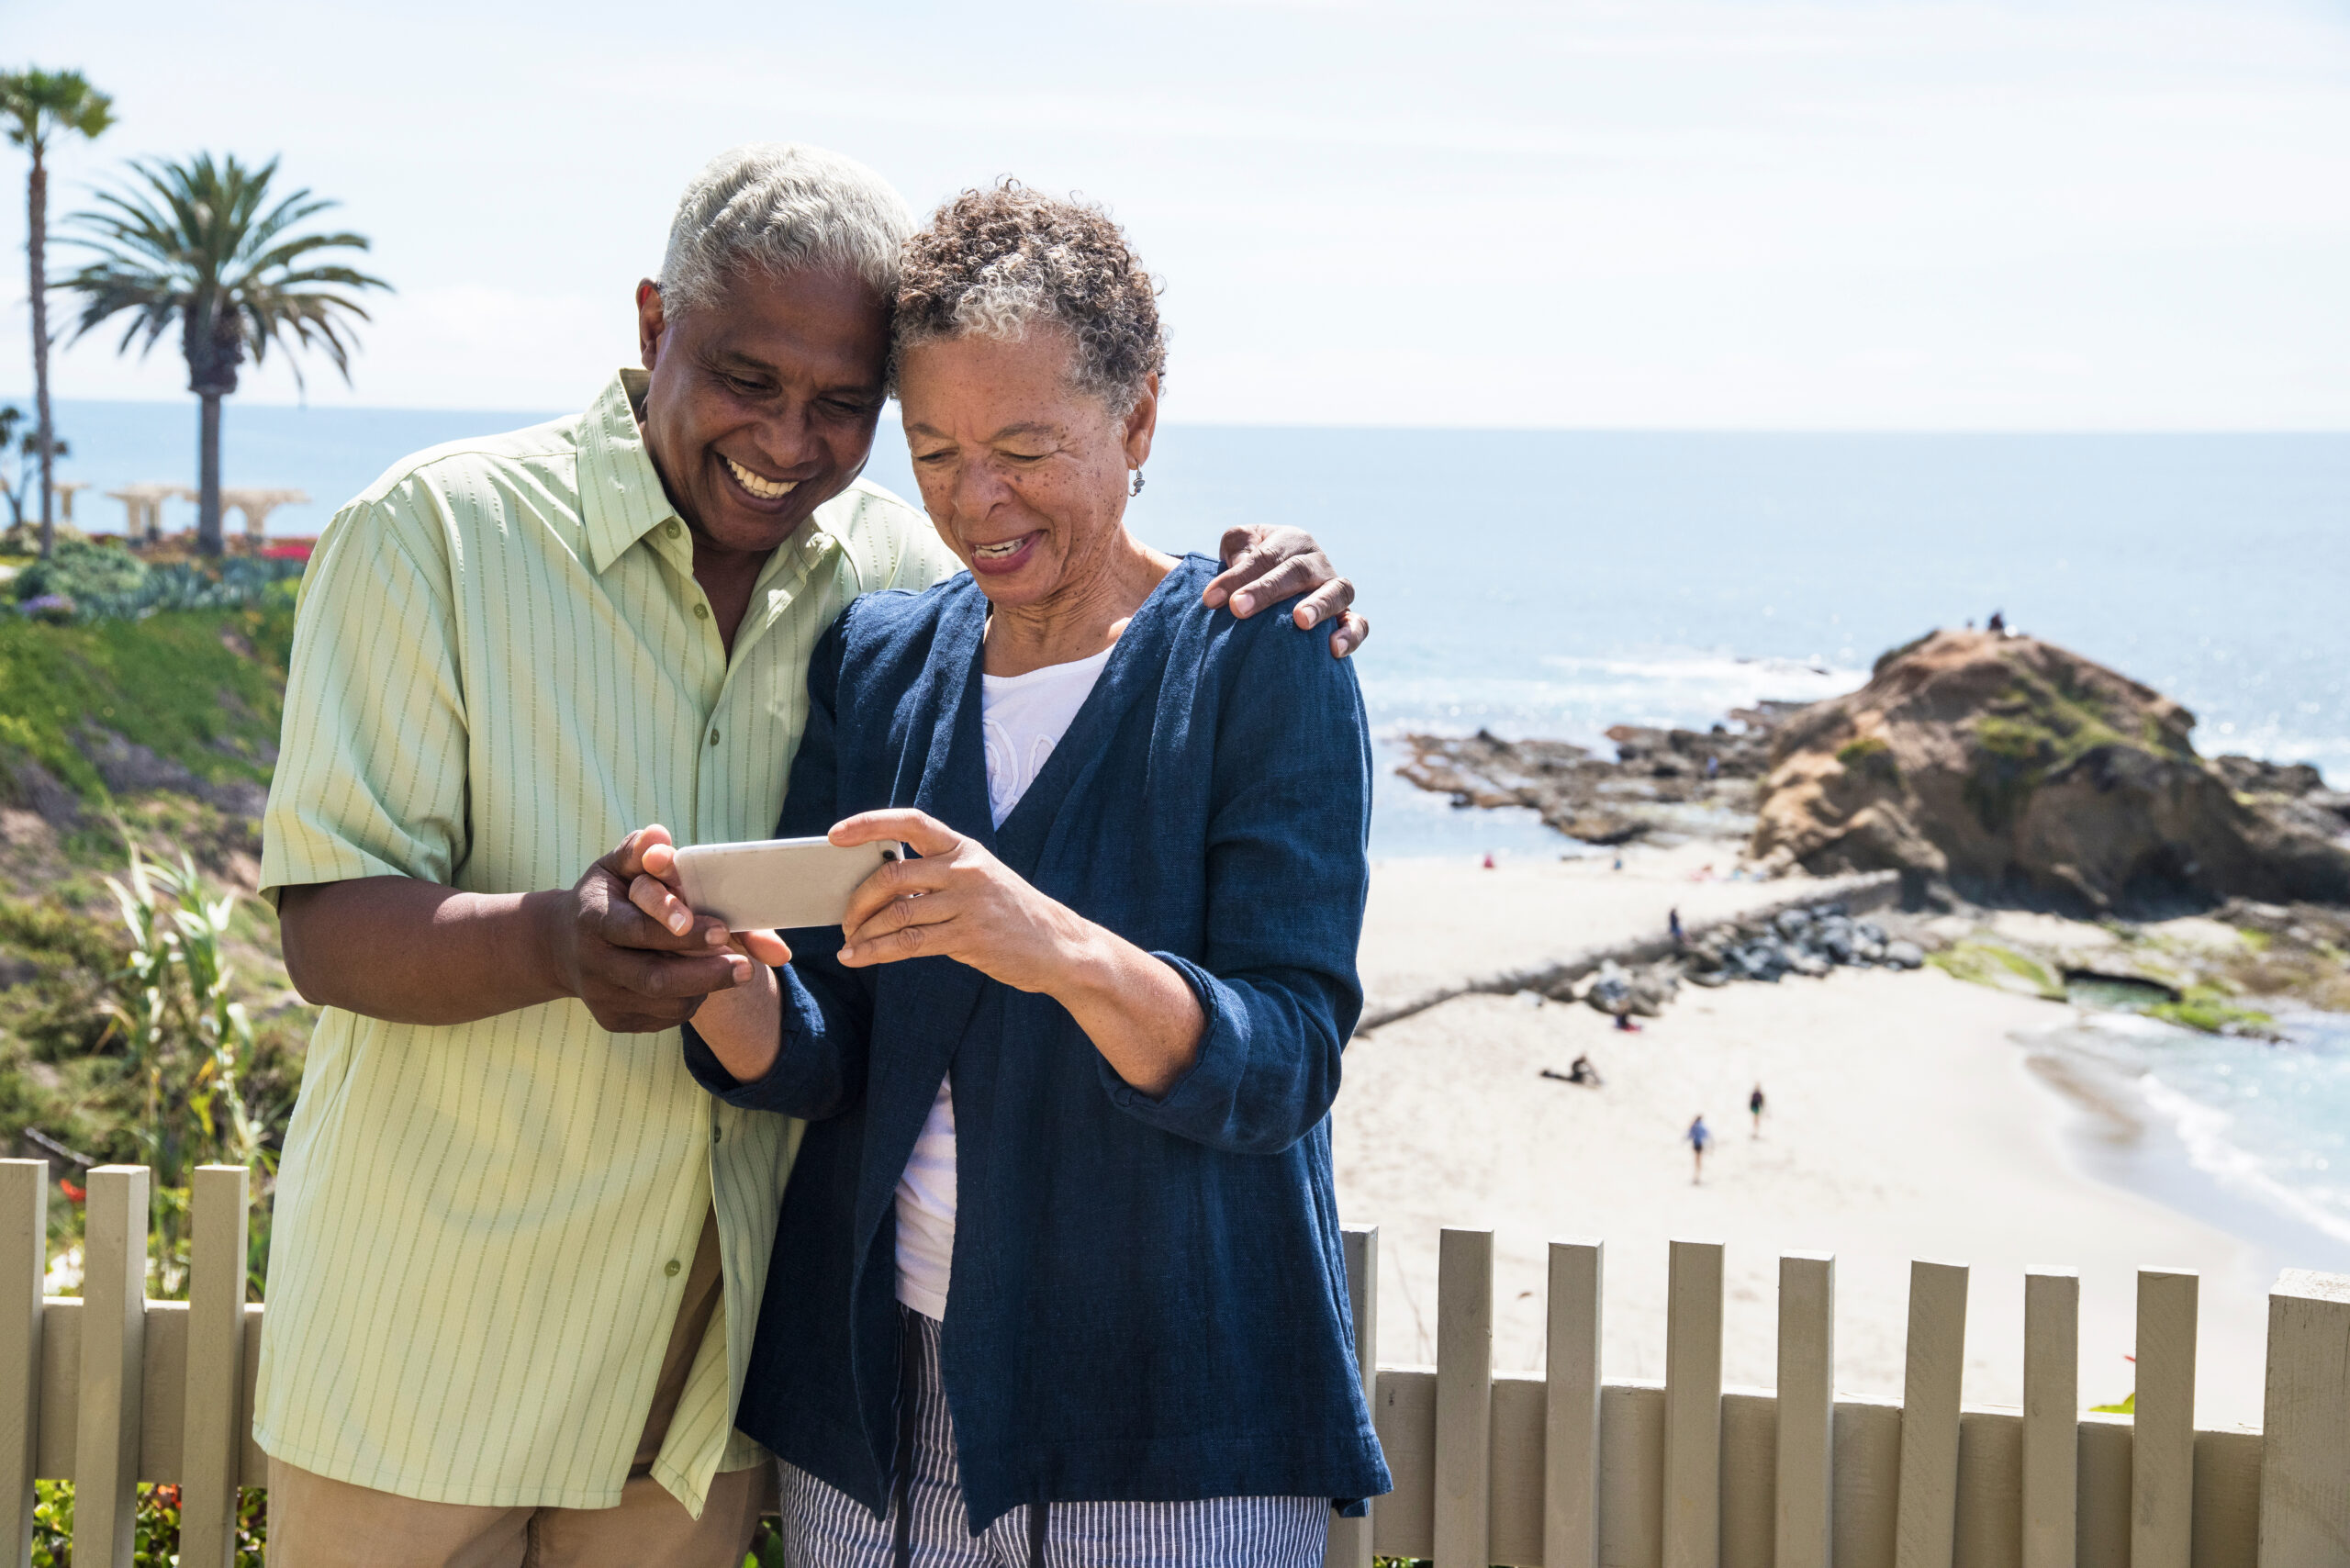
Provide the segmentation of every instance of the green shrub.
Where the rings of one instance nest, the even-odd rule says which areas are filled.
[[[71,599],[78,606],[86,600],[136,594],[149,574],[147,566],[128,551],[118,546],[69,538],[58,540],[49,559],[35,562],[19,572],[8,586],[18,602],[56,596]]]
[[[181,1489],[176,1484],[139,1486],[132,1561],[135,1568],[174,1568],[179,1560]],[[71,1481],[43,1481],[35,1483],[36,1503],[28,1558],[34,1568],[68,1568],[73,1562],[72,1536],[74,1516],[74,1489]],[[266,1525],[265,1493],[257,1488],[241,1488],[234,1536],[234,1568],[263,1568]]]

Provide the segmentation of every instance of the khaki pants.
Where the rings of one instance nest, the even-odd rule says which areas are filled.
[[[688,1372],[722,1293],[714,1215],[704,1226],[632,1471],[618,1506],[601,1509],[478,1506],[422,1501],[331,1479],[270,1459],[268,1562],[277,1568],[741,1568],[759,1516],[773,1499],[773,1468],[768,1464],[715,1476],[699,1521],[647,1473],[665,1438]]]

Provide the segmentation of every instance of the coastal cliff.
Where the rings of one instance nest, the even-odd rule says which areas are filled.
[[[1884,655],[1861,690],[1801,709],[1774,727],[1748,854],[1768,870],[1898,870],[1911,901],[1946,897],[2097,913],[2169,913],[2239,898],[2278,903],[2350,904],[2350,849],[2340,841],[2347,801],[2322,790],[2313,769],[2279,768],[2245,758],[2202,759],[2189,742],[2195,716],[2176,701],[2091,660],[2035,638],[1942,630]]]

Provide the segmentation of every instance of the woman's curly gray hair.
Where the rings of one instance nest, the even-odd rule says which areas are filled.
[[[1150,375],[1163,375],[1167,353],[1156,303],[1157,285],[1128,245],[1122,230],[1099,206],[1046,196],[1007,178],[990,190],[968,190],[935,211],[928,226],[907,241],[901,252],[891,361],[892,386],[904,352],[925,342],[973,335],[1012,338],[1038,319],[1049,319],[1069,331],[1076,343],[1072,378],[1079,388],[1102,399],[1115,417],[1130,412]]]

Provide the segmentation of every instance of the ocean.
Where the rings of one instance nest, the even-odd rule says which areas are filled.
[[[1393,735],[1413,729],[1563,737],[1598,745],[1613,722],[1703,726],[1762,698],[1816,699],[1854,689],[1877,654],[1926,631],[2004,610],[2009,624],[2081,651],[2182,701],[2199,716],[2198,746],[2317,764],[2339,788],[2350,776],[2350,434],[1813,434],[1285,429],[1177,426],[1162,429],[1130,520],[1139,535],[1165,548],[1213,551],[1225,526],[1258,521],[1309,528],[1355,579],[1375,631],[1358,665],[1382,763],[1374,808],[1373,856],[1551,856],[1580,851],[1525,812],[1459,812],[1393,778]],[[2140,1020],[2098,1023],[2065,1046],[2129,1091],[2168,1152],[2125,1179],[2162,1186],[2156,1169],[2192,1171],[2170,1197],[2242,1232],[2258,1222],[2350,1260],[2350,1027],[2339,1017],[2288,1020],[2289,1045],[2207,1039]],[[315,500],[273,518],[273,532],[310,533],[397,456],[436,442],[533,422],[531,414],[245,407],[229,405],[223,466],[229,484],[306,488]],[[73,451],[62,474],[98,484],[193,478],[194,405],[64,402],[57,419]],[[868,473],[901,494],[914,494],[901,443],[886,424]],[[85,492],[77,512],[118,529],[119,507]],[[176,505],[166,524],[185,527],[194,508]]]

